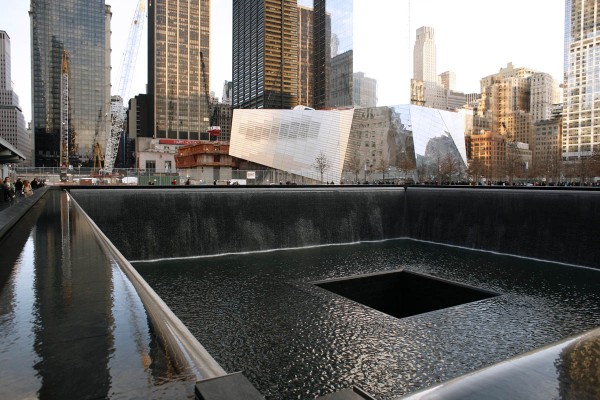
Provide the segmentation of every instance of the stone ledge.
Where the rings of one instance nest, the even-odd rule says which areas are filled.
[[[237,372],[220,377],[198,381],[195,386],[196,400],[264,400],[264,397],[260,393],[247,379],[241,372]]]

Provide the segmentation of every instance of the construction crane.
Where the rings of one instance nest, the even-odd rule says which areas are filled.
[[[209,126],[207,131],[209,136],[209,140],[217,139],[221,132],[220,126],[216,126],[218,110],[217,107],[213,107],[213,103],[211,100],[209,91],[208,86],[208,81],[206,75],[204,59],[202,51],[200,53],[201,67],[203,84],[209,117]]]
[[[110,135],[107,142],[104,160],[104,171],[110,175],[113,171],[114,165],[116,158],[125,120],[125,113],[124,102],[128,97],[140,42],[144,23],[146,18],[146,9],[145,0],[140,0],[137,7],[131,24],[127,43],[121,64],[121,71],[117,95],[112,97],[111,106],[111,128]]]
[[[69,118],[68,113],[69,103],[68,99],[69,91],[68,86],[69,76],[67,56],[66,50],[63,50],[62,57],[61,79],[60,84],[60,158],[59,162],[61,170],[60,176],[62,180],[66,180],[66,176],[69,163],[69,124],[68,126]]]

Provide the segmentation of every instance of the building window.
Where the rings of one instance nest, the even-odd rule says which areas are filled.
[[[154,172],[156,169],[156,161],[152,160],[147,160],[146,163],[146,170],[149,171]]]

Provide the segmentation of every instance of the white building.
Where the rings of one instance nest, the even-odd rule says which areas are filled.
[[[417,29],[413,55],[413,79],[426,82],[433,82],[437,83],[438,79],[436,71],[436,49],[434,39],[434,28],[425,26]]]
[[[455,110],[463,107],[466,103],[466,98],[464,94],[456,91],[456,77],[454,72],[447,71],[439,75],[436,72],[436,49],[434,39],[434,28],[425,26],[417,29],[417,32],[413,55],[413,78],[411,81],[411,104],[444,110]]]
[[[550,120],[553,116],[553,110],[554,106],[560,103],[560,91],[558,82],[550,75],[546,73],[534,73],[530,79],[530,113],[534,123],[544,120]]]
[[[574,160],[583,157],[587,157],[600,150],[600,103],[598,99],[600,92],[600,75],[598,75],[598,60],[600,60],[600,31],[597,27],[600,23],[598,12],[599,2],[587,0],[566,0],[565,24],[564,67],[565,74],[564,85],[564,93],[562,157],[567,160]]]
[[[0,31],[0,136],[27,158],[22,165],[27,166],[33,166],[33,160],[31,156],[33,153],[33,147],[30,133],[27,130],[25,119],[20,106],[18,96],[13,90],[11,79],[11,62],[10,39],[9,35],[4,31]]]

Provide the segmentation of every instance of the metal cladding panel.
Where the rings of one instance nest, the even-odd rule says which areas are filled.
[[[466,118],[464,114],[411,105],[340,110],[234,110],[230,152],[233,156],[273,168],[314,179],[320,179],[314,164],[321,151],[331,166],[323,177],[328,180],[351,182],[359,177],[368,180],[391,179],[413,176],[415,181],[461,180],[467,164],[464,136],[466,129]],[[451,169],[447,164],[455,164]]]
[[[230,146],[230,155],[269,167],[289,172],[312,179],[321,179],[314,165],[321,151],[330,165],[324,176],[329,180],[340,181],[353,115],[353,109],[324,111],[310,110],[234,109]]]

